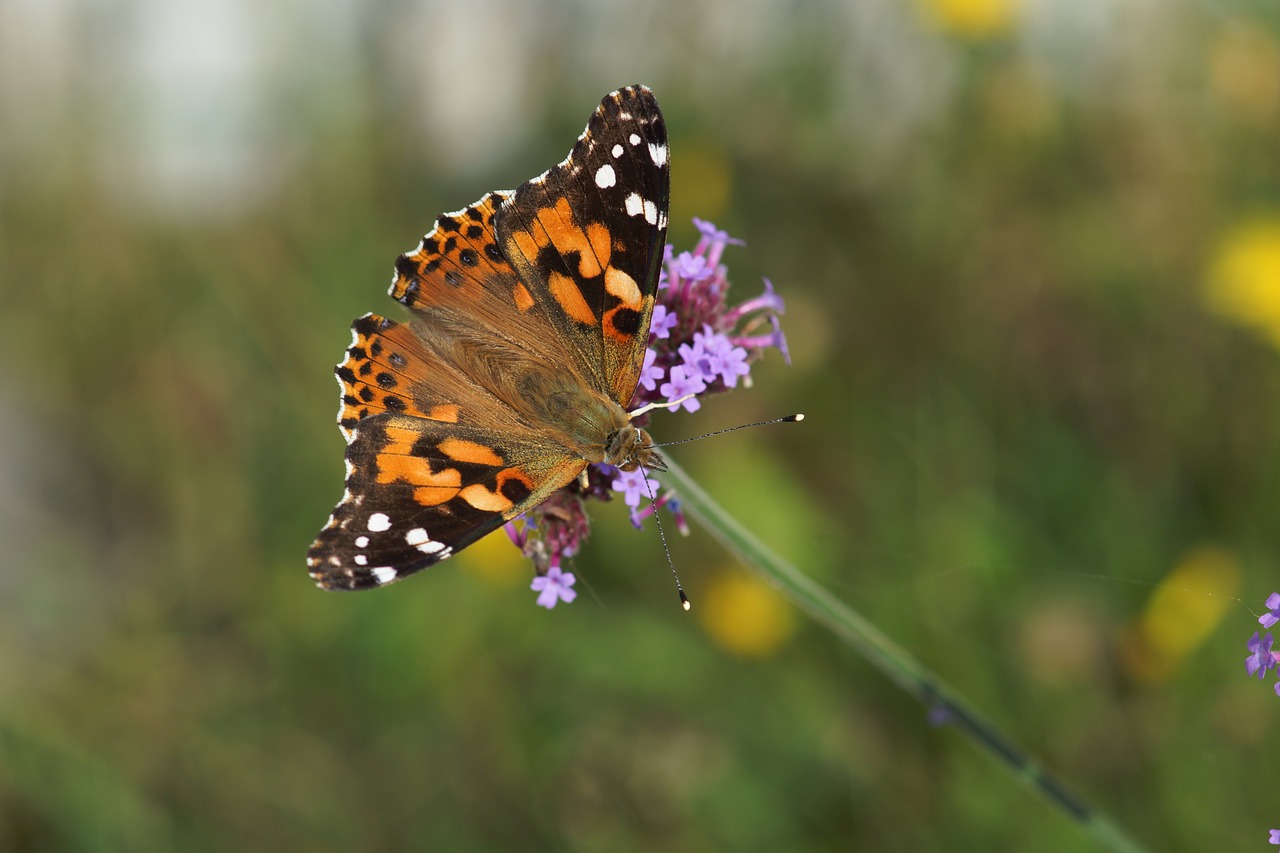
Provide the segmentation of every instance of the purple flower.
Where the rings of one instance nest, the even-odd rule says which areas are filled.
[[[1265,603],[1269,611],[1258,618],[1259,623],[1265,628],[1270,628],[1280,620],[1280,592],[1273,592],[1267,599]]]
[[[713,268],[717,265],[725,247],[729,245],[745,245],[744,241],[730,237],[728,233],[719,229],[713,224],[707,221],[694,217],[693,222],[702,236],[695,249],[695,254],[706,254],[709,265]]]
[[[1269,843],[1275,845],[1280,845],[1280,829],[1269,829],[1270,836],[1269,839]]]
[[[686,375],[695,375],[701,377],[704,382],[708,380],[714,381],[716,374],[712,371],[710,357],[705,351],[702,344],[695,334],[694,343],[690,344],[686,343],[679,346],[678,353],[686,370]]]
[[[672,492],[659,494],[658,499],[644,506],[631,511],[630,518],[633,525],[636,529],[642,529],[644,520],[664,508],[670,512],[676,523],[677,530],[684,536],[688,536],[690,531],[681,503]]]
[[[713,334],[708,326],[703,333],[694,333],[695,346],[700,344],[708,365],[704,378],[709,382],[720,378],[728,388],[736,387],[738,378],[749,374],[746,350],[733,344],[726,335],[717,333]]]
[[[551,610],[560,600],[570,604],[576,597],[577,593],[571,588],[576,582],[575,576],[571,573],[566,573],[556,566],[549,569],[545,575],[536,576],[532,581],[531,589],[540,592],[536,604]]]
[[[706,390],[706,382],[690,368],[683,364],[674,366],[669,371],[669,381],[662,384],[659,391],[669,403],[691,394],[696,395]],[[697,397],[693,396],[671,407],[671,411],[679,411],[682,406],[689,412],[697,411],[702,406]]]
[[[1252,676],[1256,674],[1259,679],[1265,678],[1270,668],[1275,665],[1275,660],[1271,650],[1274,640],[1273,636],[1268,632],[1261,640],[1257,631],[1247,643],[1247,648],[1251,653],[1246,659],[1246,667],[1248,675]]]
[[[734,245],[745,245],[745,242],[739,239],[730,237],[727,232],[719,229],[712,223],[694,216],[692,221],[702,235],[704,239],[710,242],[721,242]]]
[[[639,380],[639,385],[650,391],[655,390],[657,381],[662,379],[665,373],[664,369],[654,365],[657,358],[657,352],[651,348],[646,351],[645,358]]]
[[[777,316],[769,313],[768,320],[772,327],[772,334],[745,336],[730,338],[733,343],[751,350],[759,350],[769,347],[780,349],[786,364],[790,367],[790,358],[788,346]]]
[[[765,285],[765,291],[761,296],[745,301],[727,312],[725,316],[728,322],[735,323],[744,315],[760,311],[768,311],[780,315],[785,313],[785,305],[782,299],[777,295],[769,278],[766,277],[762,279]]]
[[[692,254],[688,252],[682,252],[673,259],[669,266],[670,270],[680,279],[687,282],[696,282],[710,277],[715,271],[714,267],[709,265],[706,257]]]
[[[624,493],[624,501],[626,505],[633,508],[638,506],[643,498],[647,497],[651,492],[651,488],[642,469],[637,469],[633,471],[618,471],[617,476],[612,483],[613,489]]]
[[[651,339],[665,339],[670,337],[671,331],[677,324],[677,317],[665,304],[656,304],[653,310],[650,327],[650,333]]]

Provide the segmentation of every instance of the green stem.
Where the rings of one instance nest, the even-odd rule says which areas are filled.
[[[688,514],[703,524],[717,539],[798,607],[832,630],[897,685],[927,707],[944,713],[947,724],[965,733],[978,748],[999,762],[1059,811],[1111,850],[1143,851],[1111,818],[1068,790],[1063,783],[996,728],[970,703],[871,623],[790,564],[775,555],[722,508],[679,467],[667,457],[668,470],[663,480],[679,497]]]

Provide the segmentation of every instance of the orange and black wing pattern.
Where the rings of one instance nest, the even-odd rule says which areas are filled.
[[[496,229],[501,251],[515,269],[536,305],[547,306],[548,316],[575,354],[578,365],[595,387],[623,406],[631,400],[642,366],[664,249],[668,218],[670,173],[666,127],[651,90],[634,85],[605,96],[566,160],[518,188],[497,210]]]
[[[548,419],[557,408],[526,398],[544,391],[582,400],[588,388],[624,406],[633,394],[643,360],[665,239],[669,190],[666,130],[651,92],[634,86],[606,96],[566,160],[512,192],[492,192],[465,209],[440,216],[416,248],[397,259],[390,295],[411,310],[405,324],[371,314],[354,321],[352,343],[335,371],[342,392],[338,423],[347,441],[345,492],[308,553],[309,570],[320,586],[332,589],[362,589],[385,585],[442,560],[534,506],[575,479],[587,463],[565,443],[564,413]]]

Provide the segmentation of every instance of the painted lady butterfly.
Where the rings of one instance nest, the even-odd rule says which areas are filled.
[[[341,389],[339,425],[346,438],[346,491],[308,553],[309,572],[323,589],[354,590],[382,586],[443,560],[572,483],[590,463],[606,462],[625,470],[665,468],[647,433],[631,424],[627,411],[643,366],[666,234],[669,196],[668,146],[665,124],[651,90],[633,85],[605,96],[566,160],[511,192],[493,192],[461,211],[442,215],[415,250],[398,258],[390,295],[411,310],[407,324],[368,313],[353,324],[353,340],[336,372]]]

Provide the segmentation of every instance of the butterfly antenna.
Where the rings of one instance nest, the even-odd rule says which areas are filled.
[[[628,413],[628,419],[634,419],[653,410],[660,409],[673,409],[688,400],[693,399],[698,395],[691,393],[674,400],[653,402],[638,408]]]
[[[688,612],[691,608],[691,603],[683,589],[672,559],[661,521],[656,497],[650,484],[648,473],[642,465],[640,469],[649,496],[654,506],[654,517],[657,524],[664,552],[675,581],[683,609]]]
[[[740,425],[723,429],[697,436],[680,440],[652,445],[654,447],[667,447],[692,442],[742,429],[774,424],[779,423],[791,423],[803,421],[805,416],[801,413],[771,420]]]

